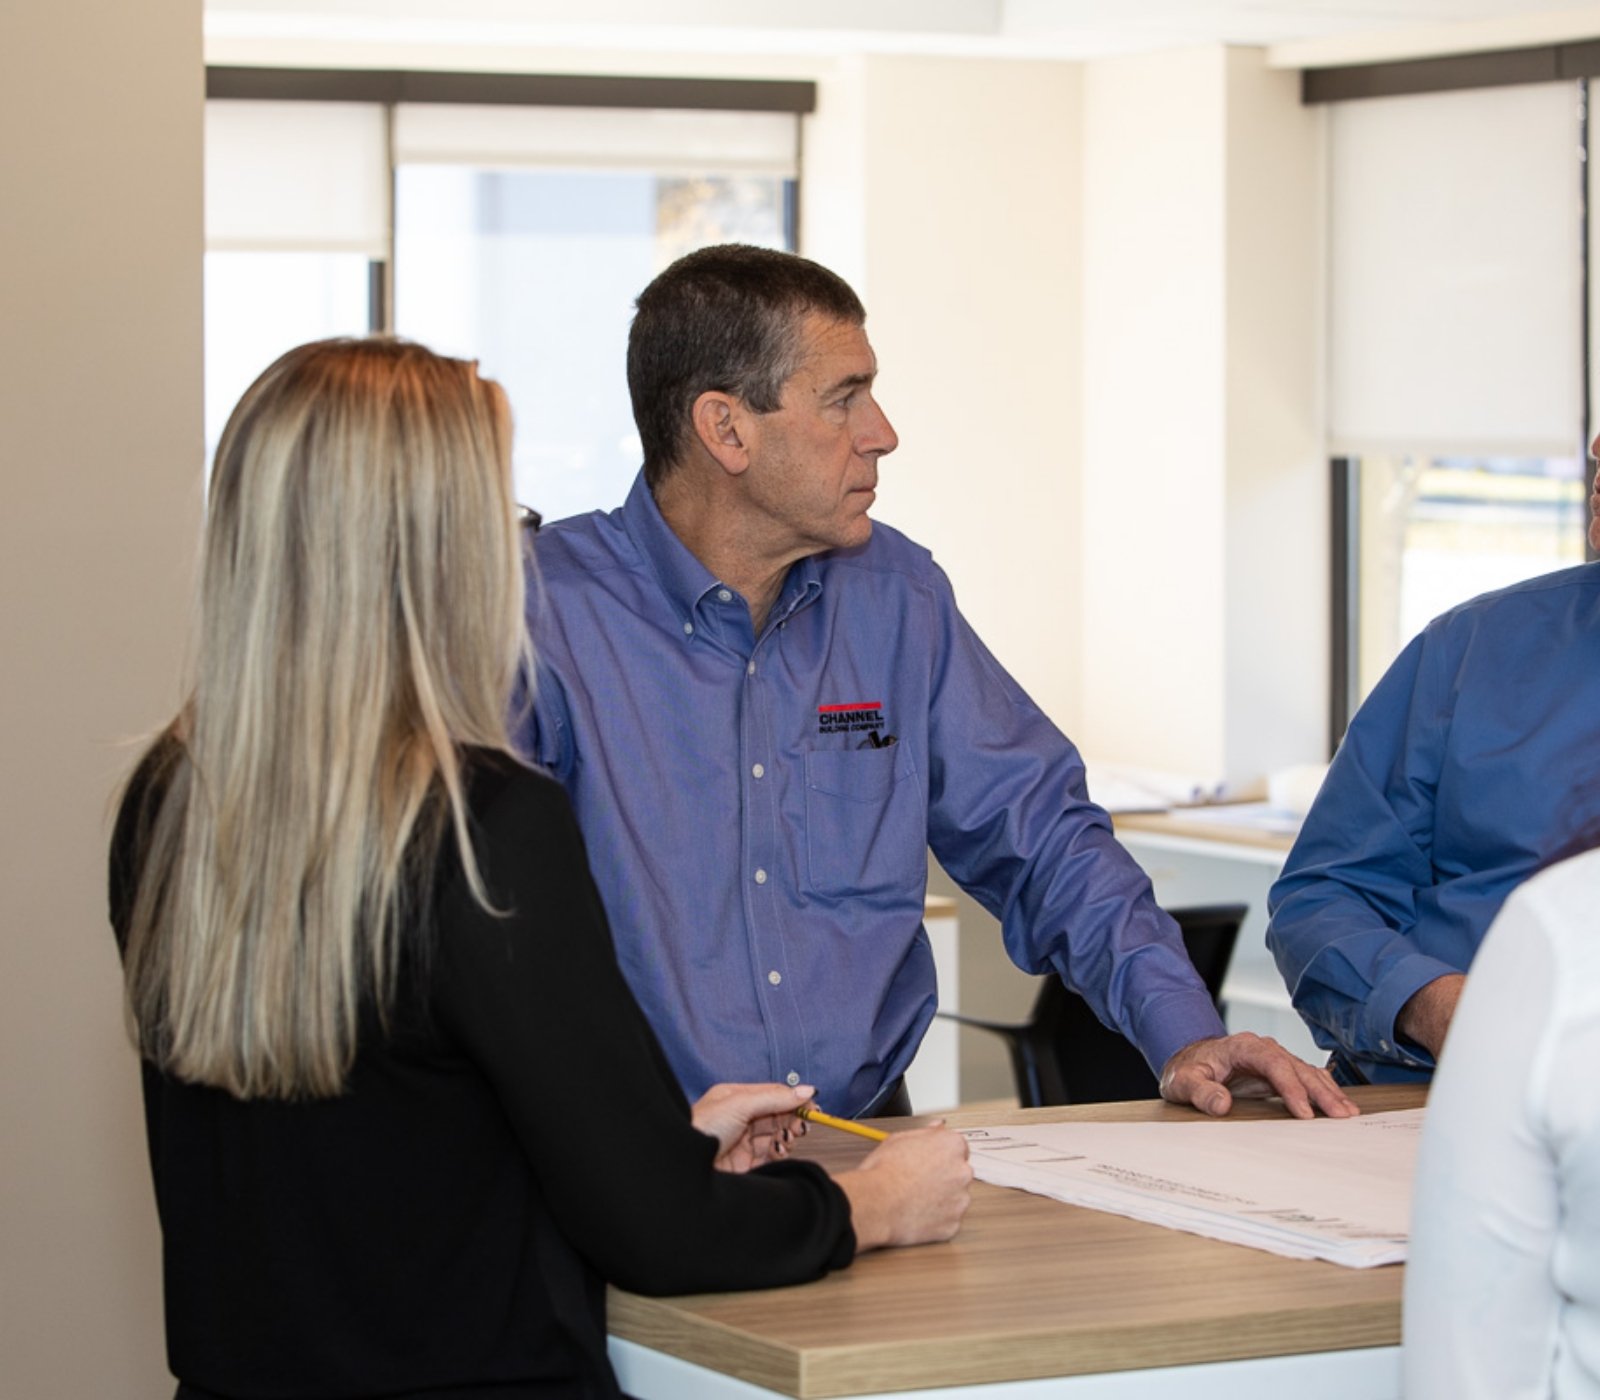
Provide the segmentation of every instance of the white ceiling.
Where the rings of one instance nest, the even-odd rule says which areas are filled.
[[[298,40],[384,44],[450,44],[672,52],[828,54],[867,52],[1078,58],[1217,42],[1273,48],[1276,62],[1311,65],[1422,53],[1504,47],[1600,35],[1600,5],[1556,6],[1549,0],[675,0],[269,0],[205,0],[206,30],[209,40]]]

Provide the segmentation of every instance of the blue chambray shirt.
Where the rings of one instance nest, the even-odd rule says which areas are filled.
[[[1600,838],[1600,563],[1540,577],[1469,601],[1436,618],[1407,646],[1355,715],[1270,898],[1268,941],[1297,1008],[1317,1040],[1373,1082],[1410,1082],[1429,1078],[1435,1061],[1420,1047],[1399,1042],[1393,1024],[1404,1003],[1428,981],[1467,969],[1499,907],[1515,886],[1568,847]]]
[[[1088,800],[1080,755],[999,666],[958,612],[948,580],[926,551],[879,523],[866,545],[794,564],[759,639],[744,600],[709,574],[664,522],[641,475],[622,509],[552,523],[537,538],[538,579],[530,587],[529,622],[539,660],[535,703],[519,737],[526,752],[565,784],[575,808],[625,973],[691,1099],[719,1080],[813,1082],[823,1107],[858,1114],[906,1069],[936,1008],[935,969],[922,919],[929,845],[950,874],[1001,919],[1008,953],[1027,972],[1058,970],[1160,1067],[1177,1048],[1223,1028],[1170,920],[1154,905],[1146,877],[1112,837],[1108,816]]]

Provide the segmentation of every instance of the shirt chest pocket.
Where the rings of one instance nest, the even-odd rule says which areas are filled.
[[[913,880],[920,887],[926,876],[926,809],[909,752],[904,744],[881,749],[811,751],[805,755],[806,838],[810,880],[815,892],[830,895],[865,894],[903,886]]]

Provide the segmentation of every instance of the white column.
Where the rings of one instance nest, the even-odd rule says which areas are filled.
[[[1259,51],[1207,48],[1090,62],[1085,83],[1084,277],[1083,746],[1097,758],[1244,780],[1321,754],[1326,711],[1326,506],[1319,419],[1320,122],[1299,104],[1296,75],[1268,70]]]

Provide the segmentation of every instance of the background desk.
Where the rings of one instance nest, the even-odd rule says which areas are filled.
[[[1059,1397],[1086,1400],[1336,1400],[1398,1400],[1401,1267],[1354,1271],[1315,1261],[1291,1260],[978,1183],[963,1232],[949,1244],[868,1253],[850,1268],[808,1286],[757,1292],[653,1300],[613,1290],[610,1300],[612,1352],[625,1391],[644,1400],[747,1400],[899,1393],[964,1400]],[[1042,1121],[1201,1121],[1191,1111],[1154,1102],[1026,1111]],[[869,1144],[814,1127],[801,1152],[839,1168],[858,1160]],[[1417,1106],[1425,1091],[1404,1085],[1356,1091],[1367,1111]],[[959,1127],[1016,1120],[1014,1110],[951,1114]],[[1280,1116],[1279,1106],[1247,1103],[1235,1110],[1240,1117]]]
[[[905,1078],[913,1106],[935,1109],[960,1102],[958,1027],[953,1023],[936,1019],[929,1027]],[[959,937],[957,904],[954,899],[930,895],[925,899],[924,922],[933,956],[941,1007],[952,1011],[959,1005]]]
[[[1240,901],[1250,905],[1222,991],[1228,1029],[1272,1036],[1292,1052],[1315,1063],[1324,1063],[1328,1053],[1318,1048],[1291,1004],[1281,976],[1264,942],[1267,920],[1267,896],[1293,843],[1293,837],[1187,819],[1179,810],[1160,814],[1130,814],[1113,817],[1116,835],[1149,875],[1158,901],[1165,908]]]

